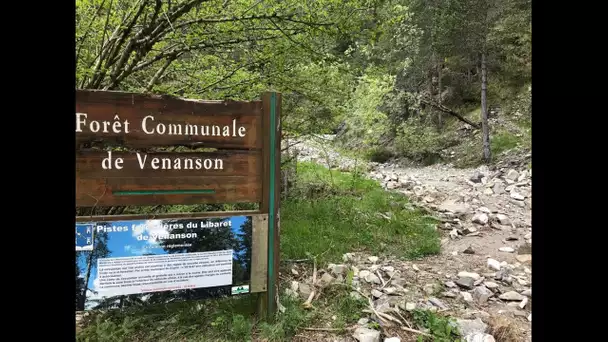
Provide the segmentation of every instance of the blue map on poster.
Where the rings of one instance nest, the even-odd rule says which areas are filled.
[[[75,243],[76,247],[76,251],[88,251],[93,250],[93,236],[94,224],[76,224],[76,238]]]

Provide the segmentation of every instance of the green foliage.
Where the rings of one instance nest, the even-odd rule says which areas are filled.
[[[415,324],[427,329],[433,337],[432,339],[421,336],[417,337],[419,342],[427,341],[440,342],[461,342],[460,335],[454,321],[450,317],[441,316],[433,312],[426,310],[414,310],[413,315]]]
[[[395,143],[396,148],[400,154],[413,160],[427,164],[432,164],[438,161],[439,157],[439,153],[448,143],[447,139],[436,131],[433,127],[425,126],[408,121],[399,127]]]
[[[356,139],[355,143],[361,147],[366,148],[375,147],[382,144],[385,137],[388,132],[388,118],[379,108],[385,95],[391,91],[394,78],[385,74],[380,70],[375,70],[369,69],[364,75],[359,78],[356,89],[350,101],[346,107],[346,114],[344,118],[348,132],[342,137],[343,142],[352,139]]]
[[[395,156],[395,152],[388,148],[383,146],[376,146],[368,149],[365,153],[365,155],[370,161],[375,162],[382,163],[386,162]]]
[[[77,0],[76,6],[77,87],[154,92],[192,98],[250,100],[258,98],[262,91],[274,90],[283,93],[283,129],[295,134],[328,133],[344,122],[347,130],[342,139],[349,149],[355,149],[375,160],[382,161],[404,147],[395,148],[397,135],[406,135],[401,126],[412,117],[423,119],[420,124],[441,130],[436,111],[421,107],[417,99],[420,95],[437,97],[441,92],[443,105],[455,107],[472,103],[479,105],[479,53],[483,50],[488,54],[490,103],[506,106],[524,84],[529,84],[531,76],[531,8],[529,0],[441,0],[430,3],[420,0],[374,1],[353,0],[289,1],[267,1],[177,0],[170,2],[115,0]],[[416,159],[429,154],[428,150],[442,147],[434,137],[423,137],[422,141],[429,140],[429,148],[412,148]],[[450,116],[444,116],[444,121],[454,121]]]

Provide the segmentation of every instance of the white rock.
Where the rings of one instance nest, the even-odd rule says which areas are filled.
[[[366,282],[371,283],[378,284],[382,284],[381,280],[375,274],[371,273],[364,278]]]
[[[519,175],[520,174],[516,171],[512,169],[510,170],[509,170],[506,176],[506,179],[513,180],[511,181],[516,181],[518,179]]]
[[[493,192],[500,195],[501,194],[505,192],[505,189],[503,184],[501,183],[495,183],[493,188]]]
[[[352,260],[354,258],[354,254],[352,253],[345,253],[342,258],[343,258],[343,261],[346,262]]]
[[[412,311],[416,309],[416,304],[411,302],[407,302],[409,303],[406,303],[405,307],[406,311]]]
[[[413,267],[414,271],[417,271],[418,273],[419,269],[417,266],[418,265],[413,264],[415,265],[412,265],[412,269]]]
[[[473,300],[473,298],[471,294],[467,292],[460,292],[460,293],[465,301],[468,302],[472,302]]]
[[[525,178],[526,180],[527,175],[527,171],[525,170],[523,171],[522,171],[517,180],[518,182],[522,182]]]
[[[514,291],[509,291],[507,292],[502,294],[498,297],[502,300],[511,301],[521,301],[526,297]]]
[[[372,296],[376,298],[379,298],[383,296],[385,294],[376,289],[373,289],[371,292]]]
[[[485,333],[471,333],[473,334],[469,334],[464,337],[464,342],[495,342],[495,340],[493,336],[489,334]]]
[[[482,213],[490,214],[491,213],[490,209],[489,209],[486,207],[479,207],[477,210]]]
[[[401,342],[400,338],[396,337],[390,337],[392,338],[388,338],[384,339],[384,342]]]
[[[513,253],[515,250],[511,247],[500,247],[499,250],[500,251],[504,252]]]
[[[381,270],[385,272],[394,272],[394,267],[392,266],[384,266],[380,268],[382,269]]]
[[[484,213],[481,213],[477,214],[472,218],[472,222],[475,223],[483,225],[487,224],[489,220],[488,215]]]
[[[519,308],[524,309],[528,302],[528,297],[524,297],[524,298],[519,304]]]
[[[385,293],[391,295],[389,294],[393,294],[398,290],[394,287],[387,287],[382,290],[385,292]]]
[[[479,317],[474,320],[470,319],[466,320],[467,319],[456,319],[456,324],[460,331],[464,336],[471,334],[481,333],[485,333],[488,328],[488,324],[484,323]]]
[[[369,323],[369,319],[367,318],[360,318],[357,323],[359,325],[365,325]]]
[[[290,288],[286,288],[285,290],[285,294],[287,297],[296,298],[298,297],[298,293],[293,290]]]
[[[480,275],[476,273],[470,272],[462,271],[458,273],[458,277],[460,278],[464,277],[468,277],[473,279],[476,280],[480,279]]]
[[[328,267],[334,275],[345,275],[348,269],[349,268],[345,265],[341,264],[329,264]]]
[[[456,288],[457,286],[457,284],[455,282],[451,281],[446,281],[445,284],[446,287],[451,288]]]
[[[525,197],[522,195],[514,191],[510,193],[510,197],[518,201],[522,201],[525,200]],[[525,206],[525,203],[524,204]]]
[[[371,272],[367,270],[360,270],[358,274],[359,278],[364,278],[368,276]]]
[[[495,289],[499,287],[499,285],[497,283],[489,281],[485,281],[487,282],[484,282],[484,286],[486,286],[486,288],[491,289]]]
[[[358,327],[355,331],[352,336],[358,341],[361,342],[379,342],[380,340],[380,332],[376,330],[371,329],[364,327]]]
[[[488,267],[497,271],[500,271],[501,267],[500,262],[494,259],[490,258],[487,261],[487,263]]]
[[[496,217],[497,221],[501,224],[506,225],[511,225],[511,222],[507,216],[503,214],[497,214]]]
[[[372,256],[368,257],[368,259],[371,263],[375,263],[377,262],[379,258],[376,256]]]

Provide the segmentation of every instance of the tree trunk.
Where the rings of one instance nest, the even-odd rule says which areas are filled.
[[[489,134],[488,111],[487,100],[487,75],[486,54],[484,50],[481,56],[481,119],[482,123],[483,149],[483,159],[485,163],[489,163],[491,160],[490,137]]]
[[[442,79],[443,73],[442,74],[443,64],[440,60],[440,64],[439,62],[437,67],[438,87],[438,94],[437,101],[439,105],[442,105]],[[443,123],[442,118],[443,114],[440,110],[437,113],[438,127],[440,131],[443,127]]]
[[[91,272],[92,264],[92,262],[94,251],[91,251],[87,259],[86,274],[84,280],[83,292],[82,293],[80,297],[80,301],[79,306],[81,310],[84,310],[84,308],[86,300],[86,293],[88,289],[88,285]]]
[[[433,50],[431,53],[430,61],[430,65],[428,71],[428,95],[430,99],[434,99],[434,80],[436,68],[435,67],[435,54]],[[430,124],[433,124],[433,114],[434,110],[433,108],[429,106],[428,108],[427,115],[427,119]]]

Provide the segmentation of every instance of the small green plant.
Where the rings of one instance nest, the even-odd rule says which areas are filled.
[[[262,339],[270,342],[274,342],[290,340],[296,333],[298,329],[308,325],[315,317],[315,312],[307,311],[302,307],[297,299],[289,298],[283,298],[281,304],[285,307],[285,311],[282,313],[278,313],[275,322],[271,324],[263,322],[258,326],[259,334]]]
[[[413,315],[415,323],[420,326],[426,328],[433,337],[432,340],[423,336],[418,336],[418,342],[428,341],[439,342],[463,342],[460,338],[460,334],[453,321],[448,317],[441,316],[433,312],[426,310],[414,310]]]
[[[352,285],[353,284],[354,272],[353,270],[348,270],[345,281],[346,285],[350,288]]]

